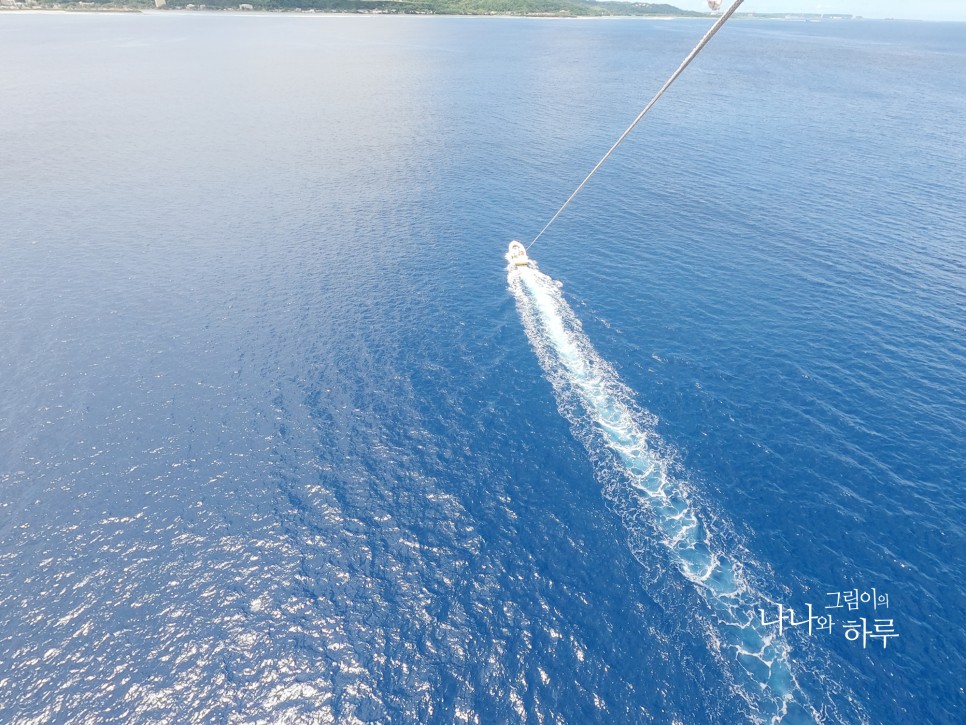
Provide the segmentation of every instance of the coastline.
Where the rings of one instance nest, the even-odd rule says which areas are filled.
[[[578,15],[565,12],[549,13],[482,12],[478,13],[452,12],[393,12],[362,10],[333,10],[310,8],[306,9],[298,8],[249,9],[206,7],[169,7],[101,6],[90,4],[70,4],[56,7],[50,6],[0,6],[0,15],[91,14],[134,14],[158,16],[190,14],[263,17],[283,15],[300,16],[373,17],[380,16],[488,18],[506,18],[568,20],[602,20],[627,19],[664,22],[678,20],[709,20],[717,17],[711,14],[695,15],[620,14]],[[757,14],[735,14],[735,20],[746,20],[792,22],[852,22],[872,19],[859,16],[816,18],[810,15],[799,15]],[[876,19],[886,23],[894,19]]]
[[[564,13],[474,13],[382,12],[281,8],[275,9],[241,10],[237,8],[188,8],[182,7],[160,8],[145,8],[125,6],[96,7],[71,5],[67,7],[18,7],[0,6],[0,15],[37,15],[58,14],[62,15],[87,14],[107,15],[114,14],[126,15],[135,14],[154,16],[175,15],[187,15],[265,17],[282,15],[295,16],[373,17],[449,17],[472,18],[505,18],[565,20],[599,20],[630,19],[650,21],[701,20],[712,16],[644,15],[624,15],[618,14],[596,15],[575,15]]]
[[[30,11],[103,12],[170,12],[174,11],[248,13],[258,14],[293,13],[298,14],[492,16],[527,17],[644,17],[662,19],[682,17],[711,18],[709,13],[685,10],[667,3],[643,3],[620,0],[605,2],[598,0],[251,0],[245,3],[234,0],[207,0],[203,2],[189,2],[185,0],[0,0],[0,10]]]

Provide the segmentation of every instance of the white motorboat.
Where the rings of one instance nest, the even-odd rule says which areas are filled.
[[[528,266],[530,262],[526,249],[521,242],[514,240],[510,242],[507,256],[510,262],[515,266]]]

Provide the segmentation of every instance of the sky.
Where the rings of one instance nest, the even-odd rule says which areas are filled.
[[[894,18],[928,20],[951,20],[966,21],[966,0],[763,0],[745,0],[739,12],[788,13],[842,13],[856,15],[868,18]],[[708,11],[706,0],[650,0],[670,3],[683,9]],[[727,7],[733,0],[723,0],[722,8]]]

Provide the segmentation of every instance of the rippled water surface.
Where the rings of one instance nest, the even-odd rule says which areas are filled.
[[[533,249],[541,271],[506,271],[506,241],[531,238],[706,29],[706,21],[661,22],[210,14],[40,15],[0,14],[0,553],[0,720],[7,722],[804,722],[957,723],[964,709],[966,402],[966,135],[966,34],[960,24],[732,22]],[[760,624],[778,605],[825,614],[831,591],[888,593],[889,609],[834,610],[832,633]],[[846,639],[844,624],[893,619],[889,646]]]

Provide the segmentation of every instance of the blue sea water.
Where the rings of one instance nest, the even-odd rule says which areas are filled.
[[[607,21],[211,14],[44,15],[0,14],[0,487],[0,720],[7,722],[602,722],[679,723],[785,722],[960,723],[965,707],[966,334],[966,30],[960,23],[731,21],[532,251],[540,270],[508,271],[503,256],[509,238],[532,238],[708,26],[706,21]],[[769,624],[780,605],[804,615],[833,616],[832,632]],[[874,590],[889,606],[831,609],[835,592]],[[850,641],[845,624],[862,619],[899,634],[888,640]]]

